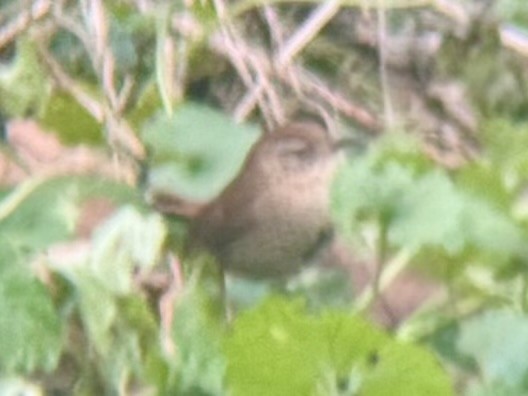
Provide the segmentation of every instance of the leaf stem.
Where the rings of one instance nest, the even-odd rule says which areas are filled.
[[[19,186],[11,193],[4,199],[0,203],[0,221],[7,217],[30,195],[42,184],[48,179],[41,177],[35,177],[26,182]]]
[[[383,215],[380,215],[379,222],[379,231],[377,240],[376,253],[376,262],[375,277],[373,283],[373,297],[375,298],[379,295],[380,291],[380,279],[387,259],[388,251],[388,222]]]
[[[357,299],[354,309],[355,312],[362,312],[368,309],[374,301],[394,280],[409,264],[414,252],[408,249],[403,249],[392,259],[388,262],[388,223],[385,219],[380,219],[380,226],[376,252],[376,274],[371,286],[366,289]]]

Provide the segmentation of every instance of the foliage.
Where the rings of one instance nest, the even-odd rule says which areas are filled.
[[[0,106],[2,110],[6,115],[18,117],[26,116],[36,111],[39,111],[46,97],[49,82],[39,62],[36,51],[35,44],[31,42],[27,37],[17,42],[17,55],[10,65],[0,69]]]
[[[240,168],[247,152],[258,136],[257,132],[253,126],[236,126],[230,119],[206,107],[191,103],[179,106],[172,118],[160,113],[143,127],[143,139],[151,151],[151,161],[153,170],[149,175],[151,188],[171,192],[177,192],[187,198],[204,201],[217,195],[220,191],[236,174]]]
[[[448,395],[452,393],[450,381],[432,354],[422,348],[397,342],[361,318],[344,312],[328,311],[321,316],[307,315],[300,301],[287,301],[275,298],[266,301],[255,309],[238,317],[233,325],[233,331],[226,341],[226,355],[228,359],[227,384],[233,395],[348,395],[359,394],[372,395],[417,394]]]
[[[223,15],[215,2],[140,2],[152,6],[147,13],[138,13],[133,1],[88,4],[105,4],[99,11],[107,13],[95,22],[87,19],[96,11],[58,5],[42,22],[36,14],[18,34],[13,54],[0,47],[0,120],[31,116],[54,135],[66,146],[89,148],[91,154],[111,152],[112,164],[147,172],[133,187],[110,177],[54,173],[27,173],[19,183],[0,187],[0,395],[117,395],[366,395],[519,395],[528,394],[528,278],[526,274],[528,211],[526,198],[528,127],[526,120],[525,72],[514,54],[498,52],[498,39],[484,23],[469,34],[446,34],[437,66],[421,77],[420,84],[453,77],[464,82],[479,114],[479,153],[464,165],[441,167],[424,150],[424,140],[389,131],[371,143],[364,153],[351,155],[339,171],[331,193],[334,222],[357,256],[380,265],[381,271],[362,293],[351,297],[347,277],[307,272],[285,285],[232,281],[226,297],[236,308],[229,322],[216,268],[206,257],[189,259],[177,248],[185,244],[186,225],[176,219],[164,218],[145,203],[144,190],[176,193],[183,198],[203,202],[215,196],[235,176],[258,135],[252,123],[237,123],[217,108],[232,109],[236,106],[217,92],[247,90],[233,112],[240,114],[250,102],[273,98],[266,84],[280,74],[273,58],[268,67],[239,40],[234,52],[254,67],[245,72],[218,38],[219,30],[234,35],[240,24],[258,31],[257,13],[267,14],[275,0],[229,2]],[[333,87],[355,87],[364,75],[379,77],[369,42],[342,45],[343,26],[357,25],[354,15],[344,13],[307,48],[301,63],[332,76]],[[420,309],[392,331],[382,329],[368,318],[368,310],[401,272],[409,268],[420,271],[448,290],[440,299],[421,303]],[[398,0],[374,10],[376,18],[396,9],[391,32],[411,30],[404,15],[431,11],[434,2]],[[494,5],[492,14],[523,29],[526,24],[526,3],[520,0],[509,0]],[[86,232],[81,230],[87,206],[101,199],[112,209]],[[22,162],[27,158],[9,140],[2,146],[0,166]],[[290,24],[307,15],[307,5],[280,5],[278,15]],[[378,82],[349,91],[373,94],[364,100],[367,108],[381,109]],[[0,5],[0,44],[6,31],[4,21],[16,18],[17,1]],[[266,32],[263,36],[248,38],[268,49],[280,42],[281,31]],[[342,2],[359,13],[373,8],[371,1]],[[300,80],[305,82],[302,68],[287,69]],[[325,94],[332,105],[349,104]],[[435,106],[434,115],[440,114],[441,103],[427,97]],[[441,113],[442,132],[451,131]],[[396,81],[401,70],[389,70]],[[298,97],[314,99],[297,90]],[[464,53],[473,39],[472,52]],[[459,62],[462,53],[469,61]]]
[[[338,175],[334,190],[334,209],[336,222],[351,240],[361,240],[362,232],[371,228],[378,230],[378,239],[386,239],[385,251],[380,252],[387,262],[400,251],[412,252],[408,264],[415,264],[446,281],[454,294],[445,304],[455,304],[455,310],[436,305],[416,317],[409,320],[401,330],[402,335],[413,339],[425,337],[446,359],[460,368],[462,372],[475,370],[475,366],[467,364],[467,357],[471,358],[482,377],[468,388],[468,394],[523,394],[526,390],[526,363],[522,357],[523,336],[526,317],[526,296],[524,270],[526,255],[526,214],[515,210],[516,206],[523,205],[524,197],[519,192],[524,184],[522,158],[515,155],[526,136],[526,131],[522,125],[508,125],[502,121],[491,123],[489,127],[489,149],[481,160],[451,173],[441,170],[418,153],[417,146],[411,143],[403,144],[405,138],[397,138],[398,144],[379,142],[364,155],[353,159]],[[492,143],[501,134],[508,134],[520,144]],[[505,334],[515,335],[511,341],[504,338]],[[500,310],[492,309],[498,304],[506,308]]]

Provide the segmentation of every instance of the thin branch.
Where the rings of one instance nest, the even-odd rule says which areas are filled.
[[[306,47],[320,31],[335,15],[340,10],[341,0],[329,0],[319,6],[314,10],[303,24],[285,44],[281,49],[275,59],[276,64],[280,68],[291,61],[304,47]]]
[[[377,12],[378,22],[377,27],[378,45],[379,65],[379,69],[381,84],[381,89],[383,98],[384,126],[390,128],[394,126],[394,114],[389,89],[390,85],[389,85],[386,60],[386,49],[387,45],[386,32],[386,14],[384,9],[382,9],[383,0],[378,0],[378,7]]]
[[[308,18],[292,37],[287,41],[274,58],[273,64],[277,66],[279,72],[290,64],[292,59],[311,41],[338,11],[340,6],[340,0],[329,0],[318,7],[312,12]],[[243,100],[242,105],[238,110],[244,110],[239,112],[238,116],[245,118],[253,109],[257,102],[259,97],[263,92],[265,87],[261,86],[257,86],[249,92]],[[260,84],[267,84],[267,78],[260,78]],[[279,109],[279,106],[271,106],[272,109]],[[281,118],[285,117],[282,113]],[[270,92],[269,88],[266,92]],[[275,111],[279,114],[279,110]]]
[[[278,102],[277,94],[274,92],[273,85],[269,80],[269,73],[262,66],[260,60],[260,56],[255,56],[254,51],[247,51],[247,45],[230,20],[227,11],[227,6],[223,0],[214,0],[215,7],[219,18],[222,22],[219,35],[215,35],[212,41],[218,48],[222,48],[237,71],[247,89],[255,95],[246,105],[246,99],[243,99],[242,104],[237,110],[239,120],[246,118],[253,109],[257,102],[268,126],[272,126],[276,120],[282,118],[282,107],[272,105]]]
[[[15,211],[18,206],[30,195],[47,180],[45,177],[32,177],[18,187],[6,197],[2,199],[0,206],[0,221],[8,217],[11,213]]]
[[[308,93],[312,92],[320,96],[323,100],[328,102],[332,107],[338,110],[351,119],[363,127],[374,132],[378,132],[380,128],[380,124],[378,118],[371,114],[368,110],[346,98],[345,96],[335,89],[328,87],[321,79],[311,72],[299,67],[296,70],[305,86]]]
[[[89,35],[81,26],[78,22],[72,19],[66,15],[62,13],[62,7],[58,7],[54,5],[53,10],[53,16],[55,21],[58,26],[66,30],[74,35],[82,44],[89,54],[91,51],[92,43]]]
[[[255,55],[254,51],[247,51],[247,47],[239,35],[235,33],[234,28],[230,28],[224,27],[218,36],[216,34],[212,41],[214,48],[220,48],[226,57],[230,60],[248,91],[253,92],[250,100],[248,106],[243,105],[236,111],[238,120],[245,119],[254,107],[254,100],[258,103],[261,110],[268,125],[272,124],[271,112],[265,96],[265,92],[266,88],[272,86],[266,82],[267,78],[267,73],[263,72],[264,68],[260,61],[261,57]]]
[[[272,41],[272,45],[278,48],[283,46],[284,38],[284,31],[281,25],[280,20],[274,7],[267,5],[263,7],[263,15],[267,23]]]
[[[144,157],[144,148],[138,137],[134,134],[129,124],[116,113],[115,109],[110,108],[99,102],[88,94],[78,85],[76,81],[65,72],[61,66],[53,57],[49,52],[43,43],[37,40],[37,48],[42,59],[50,71],[53,77],[62,90],[66,91],[100,123],[105,124],[108,132],[109,140],[109,144],[118,143],[118,147],[122,147],[136,159],[140,159]]]
[[[367,288],[357,299],[353,309],[357,312],[362,312],[367,309],[378,294],[384,291],[409,264],[413,256],[414,252],[407,250],[402,250],[399,254],[387,263],[379,278],[379,283],[376,290],[372,287]]]
[[[43,43],[37,40],[37,48],[41,58],[49,69],[53,77],[60,87],[62,89],[69,93],[82,106],[99,122],[102,123],[104,119],[104,110],[102,105],[83,90],[76,82],[76,81],[67,74],[62,67],[49,52]]]
[[[329,87],[316,75],[300,66],[292,65],[280,71],[274,69],[267,55],[259,52],[258,48],[251,47],[241,40],[237,44],[236,52],[230,47],[233,43],[225,39],[225,37],[218,34],[212,37],[210,43],[213,50],[229,59],[235,66],[238,72],[247,70],[247,65],[241,61],[250,55],[265,74],[278,80],[290,88],[300,96],[304,95],[314,98],[318,98],[333,107],[365,128],[372,131],[379,131],[379,120],[367,110],[348,99],[336,89]],[[248,89],[261,90],[265,87],[254,87],[253,79],[247,83],[244,74],[239,74]],[[248,93],[245,98],[249,103],[245,110],[249,115],[249,108],[254,97],[263,92]],[[240,107],[246,106],[246,102],[242,101]]]
[[[289,4],[319,4],[321,0],[247,0],[245,1],[241,1],[232,6],[229,11],[231,18],[239,17],[243,14],[255,8],[262,7],[266,5]],[[387,9],[402,9],[422,7],[428,6],[433,4],[436,0],[385,0],[383,7]],[[365,0],[341,0],[341,7],[356,7],[366,9],[371,9],[377,7],[369,5]]]
[[[135,81],[132,75],[126,74],[123,81],[123,85],[118,95],[117,100],[117,110],[119,114],[123,113],[130,99],[133,89],[135,85]]]
[[[470,22],[470,18],[468,14],[464,8],[463,2],[457,2],[450,0],[433,0],[432,5],[437,11],[445,15],[455,21],[459,25],[463,26],[467,26]]]
[[[516,52],[525,57],[528,57],[528,35],[516,27],[511,25],[506,25],[501,27],[499,32],[502,45]]]
[[[0,29],[0,49],[16,39],[16,37],[24,32],[30,26],[31,22],[42,18],[48,14],[51,8],[52,0],[35,0],[32,4],[29,10],[26,10],[19,14],[13,21],[8,23]]]

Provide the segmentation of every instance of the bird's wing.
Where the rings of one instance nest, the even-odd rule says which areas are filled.
[[[232,243],[248,233],[254,227],[258,225],[256,218],[258,214],[255,210],[255,205],[260,198],[263,187],[259,182],[258,178],[250,179],[244,175],[234,180],[216,200],[202,211],[193,224],[191,231],[191,240],[193,244],[195,243],[203,245],[214,252],[220,253],[228,249]],[[244,188],[239,188],[242,184]]]

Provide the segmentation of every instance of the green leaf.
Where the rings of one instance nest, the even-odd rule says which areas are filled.
[[[270,298],[255,309],[244,313],[235,320],[232,333],[226,341],[226,354],[228,361],[226,380],[232,395],[317,395],[360,394],[368,396],[377,395],[417,395],[428,394],[445,396],[453,394],[449,379],[432,354],[419,346],[399,343],[361,318],[337,311],[324,313],[320,316],[309,315],[300,301],[287,301],[277,298]]]
[[[143,137],[145,142],[150,148],[152,155],[151,171],[149,175],[150,183],[153,189],[175,192],[180,195],[191,199],[206,200],[218,194],[221,190],[237,173],[250,147],[258,136],[254,127],[246,125],[237,125],[226,116],[207,107],[188,103],[179,107],[172,118],[167,118],[166,114],[161,114],[153,121],[144,126]]]
[[[38,370],[52,370],[56,365],[62,350],[62,326],[50,296],[45,287],[35,279],[30,263],[34,262],[34,255],[51,244],[68,239],[74,233],[79,204],[82,200],[95,195],[112,197],[116,199],[132,200],[130,191],[115,184],[91,178],[66,177],[47,180],[32,180],[20,186],[14,190],[0,202],[0,295],[0,366],[6,370],[29,371]],[[91,294],[90,307],[97,311],[97,319],[93,320],[94,328],[105,323],[101,318],[101,312],[113,308],[113,303],[106,304],[104,293],[98,289]]]
[[[161,388],[166,381],[167,365],[162,356],[159,340],[159,330],[154,315],[145,298],[139,295],[115,296],[95,279],[85,272],[80,272],[74,283],[77,295],[77,300],[84,329],[86,333],[89,346],[97,358],[95,362],[107,389],[108,393],[112,393],[121,387],[123,383],[138,381],[138,386],[152,384]]]
[[[433,171],[418,179],[404,191],[400,191],[403,195],[400,206],[394,210],[395,214],[389,226],[389,236],[392,242],[400,246],[405,246],[414,249],[429,245],[440,245],[450,252],[460,252],[464,246],[464,239],[460,237],[460,217],[464,207],[463,202],[449,178],[442,171]]]
[[[323,333],[328,342],[330,360],[333,368],[337,374],[338,378],[344,378],[350,371],[351,367],[358,365],[363,366],[378,355],[381,350],[390,342],[390,338],[382,331],[366,320],[358,316],[345,315],[343,312],[328,312],[323,317],[325,333]]]
[[[21,185],[16,189],[0,203],[0,237],[5,247],[21,254],[26,254],[37,251],[55,242],[67,239],[74,232],[78,211],[77,203],[80,197],[79,187],[76,183],[62,179],[47,180],[31,180]],[[0,261],[0,268],[10,263]]]
[[[299,301],[291,303],[278,299],[269,299],[253,311],[249,311],[237,317],[233,326],[233,333],[226,342],[226,355],[228,359],[227,376],[228,386],[233,396],[244,395],[292,395],[312,395],[318,382],[322,380],[321,363],[326,358],[325,339],[321,334],[316,319],[305,315],[303,306]]]
[[[110,291],[117,294],[125,294],[132,291],[132,276],[135,271],[144,271],[152,267],[157,263],[167,232],[166,228],[160,215],[154,213],[143,216],[130,206],[126,206],[121,209],[95,232],[89,265],[93,276]]]
[[[466,233],[466,237],[470,243],[482,252],[488,252],[504,258],[511,257],[518,257],[524,254],[525,250],[525,237],[524,233],[516,223],[495,207],[491,205],[486,201],[477,197],[468,196],[465,197],[465,208],[461,222],[461,229]]]
[[[76,270],[74,275],[70,274],[66,275],[75,288],[76,296],[76,304],[78,305],[84,328],[89,339],[95,350],[102,356],[108,355],[111,352],[115,337],[112,331],[112,327],[118,318],[119,312],[117,301],[114,295],[108,290],[94,277],[87,270]]]
[[[373,148],[369,154],[346,165],[337,176],[332,195],[332,207],[337,225],[352,240],[366,224],[374,221],[377,226],[384,223],[392,247],[406,248],[418,252],[424,249],[441,249],[451,257],[461,257],[469,251],[476,251],[482,258],[487,256],[487,261],[502,262],[525,255],[525,235],[521,228],[509,214],[508,204],[504,202],[506,193],[488,196],[474,186],[467,187],[462,184],[467,177],[459,177],[459,184],[455,183],[443,170],[417,166],[417,162],[405,156],[398,158],[396,145],[394,151]],[[492,179],[497,181],[497,176]]]
[[[220,346],[225,333],[219,317],[215,314],[214,303],[206,294],[205,285],[199,282],[197,278],[192,278],[177,300],[174,312],[174,320],[172,324],[172,337],[176,351],[176,357],[173,368],[177,372],[178,384],[173,394],[193,396],[197,395],[219,395],[224,394],[225,359]]]
[[[485,196],[487,201],[502,211],[506,213],[510,210],[515,200],[515,197],[510,188],[507,187],[503,176],[500,169],[496,164],[475,162],[468,165],[457,171],[455,175],[455,183],[465,191],[473,196]]]
[[[133,207],[125,206],[101,226],[93,236],[92,247],[83,260],[69,265],[50,263],[51,267],[67,278],[77,290],[81,312],[85,324],[95,343],[104,353],[108,352],[109,345],[113,339],[110,329],[114,324],[121,311],[119,307],[120,302],[119,298],[133,295],[135,291],[134,277],[137,272],[144,272],[152,268],[158,261],[166,233],[166,228],[159,214],[140,215]]]
[[[63,335],[61,323],[50,296],[44,286],[25,271],[18,268],[0,271],[0,369],[7,371],[21,372],[31,372],[35,370],[51,371],[56,367],[62,351]]]
[[[449,377],[440,367],[438,362],[434,356],[424,348],[410,344],[390,343],[371,361],[372,370],[365,376],[365,381],[362,388],[365,396],[425,395],[434,396],[445,396],[454,395]]]
[[[117,202],[126,202],[139,203],[137,193],[127,186],[117,183],[91,177],[60,177],[46,180],[37,179],[31,180],[19,186],[0,202],[0,242],[2,246],[0,250],[0,269],[5,265],[10,265],[10,260],[30,255],[54,243],[65,240],[72,236],[75,231],[77,219],[79,212],[79,204],[90,197],[106,197]]]
[[[483,131],[482,130],[485,144],[485,153],[490,160],[494,167],[498,168],[506,182],[511,186],[518,187],[520,183],[528,177],[528,160],[524,154],[528,148],[528,123],[515,123],[508,119],[499,118],[490,120],[484,124]]]
[[[162,104],[160,94],[156,84],[153,82],[147,82],[140,92],[139,97],[136,103],[127,115],[131,123],[136,129],[141,130],[144,124],[152,118],[154,114],[158,111]]]
[[[54,94],[46,104],[40,117],[40,121],[45,128],[57,134],[61,142],[68,145],[86,144],[91,145],[101,145],[105,140],[103,134],[102,125],[83,107],[74,98],[67,94],[61,92]]]
[[[126,383],[138,382],[138,384],[163,387],[167,381],[168,365],[161,353],[161,346],[159,342],[159,329],[151,308],[145,295],[139,294],[135,278],[136,274],[150,270],[158,261],[166,233],[166,228],[159,214],[141,214],[130,206],[125,206],[98,228],[92,238],[92,247],[82,258],[76,257],[73,263],[49,263],[50,267],[65,277],[74,291],[73,302],[78,309],[90,348],[96,353],[98,366],[107,391],[112,394]]]
[[[31,41],[29,37],[25,36],[17,41],[17,54],[15,59],[12,64],[6,67],[0,67],[0,110],[7,115],[11,117],[23,117],[32,114],[38,113],[46,101],[48,94],[49,83],[46,76],[43,71],[37,55],[35,44]]]
[[[353,237],[362,221],[384,218],[388,221],[396,211],[406,191],[412,187],[414,177],[412,170],[397,163],[392,162],[382,169],[376,169],[375,164],[369,157],[352,162],[339,170],[334,185],[332,195],[332,207],[336,223],[348,237]]]
[[[110,330],[107,335],[113,338],[110,348],[106,353],[101,355],[101,363],[105,368],[104,373],[107,381],[113,385],[113,389],[118,389],[123,379],[128,379],[130,383],[138,381],[138,388],[145,387],[152,385],[161,387],[163,383],[151,372],[147,371],[147,362],[157,362],[157,368],[163,372],[167,372],[166,364],[164,364],[159,337],[159,330],[154,314],[143,297],[131,295],[124,298],[120,298],[117,305],[119,312]]]
[[[501,383],[507,386],[519,386],[523,384],[528,373],[528,316],[506,309],[485,312],[468,320],[461,325],[461,331],[458,346],[461,351],[474,359],[477,363],[486,384]]]

